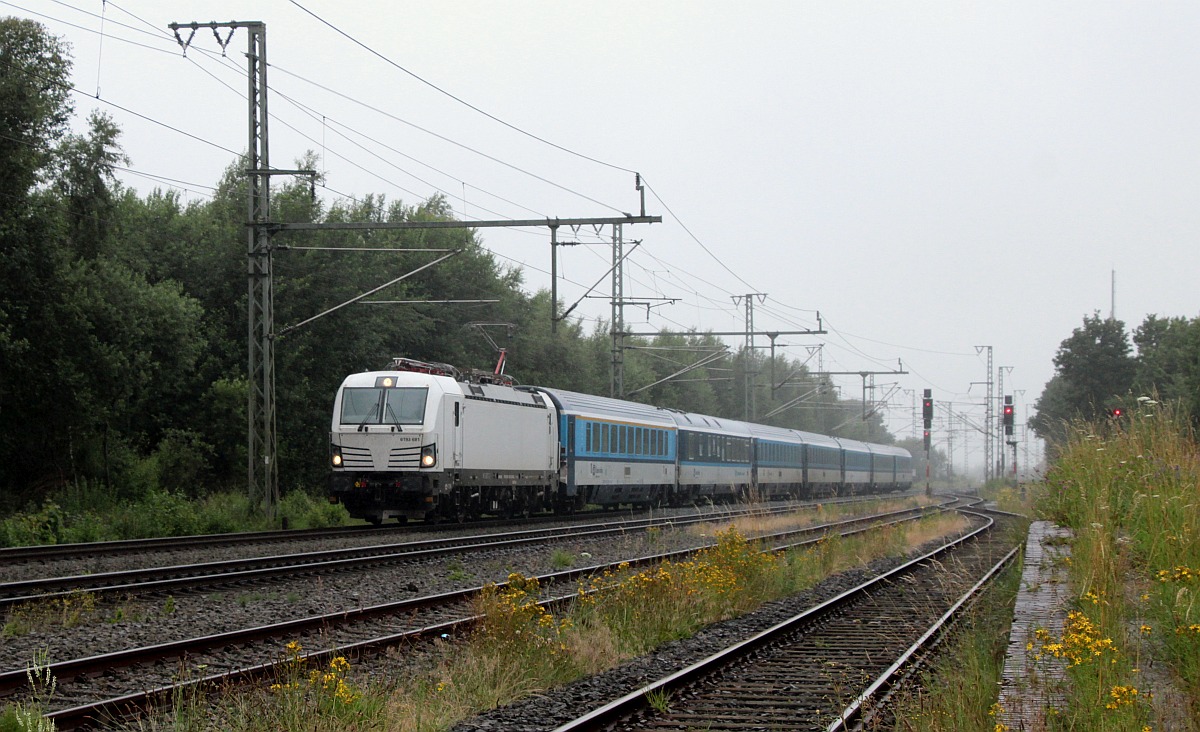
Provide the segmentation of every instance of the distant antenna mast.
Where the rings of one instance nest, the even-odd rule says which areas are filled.
[[[1111,283],[1110,306],[1110,320],[1115,320],[1115,267],[1111,273]]]

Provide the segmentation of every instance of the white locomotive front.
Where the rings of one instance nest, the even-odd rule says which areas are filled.
[[[502,378],[484,374],[462,379],[452,367],[397,358],[387,370],[349,375],[336,393],[330,436],[330,497],[344,504],[352,515],[378,524],[388,518],[463,519],[484,513],[516,514],[541,510],[551,505],[557,480],[559,450],[555,409],[540,394],[516,390]]]

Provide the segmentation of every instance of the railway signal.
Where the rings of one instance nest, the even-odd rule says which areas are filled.
[[[1005,435],[1012,435],[1014,428],[1014,407],[1012,401],[1012,396],[1005,396],[1005,402],[1003,408],[1003,423]]]
[[[931,429],[933,416],[933,401],[931,395],[931,389],[925,389],[923,399],[923,426],[927,433]]]

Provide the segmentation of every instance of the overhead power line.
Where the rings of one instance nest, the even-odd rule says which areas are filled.
[[[289,0],[297,7],[331,29],[378,58],[436,91],[511,130],[566,153],[608,168],[633,174],[637,171],[595,158],[555,143],[508,122],[468,102],[408,69],[362,42],[302,5],[296,0]]]

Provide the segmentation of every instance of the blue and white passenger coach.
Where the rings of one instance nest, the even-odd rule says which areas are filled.
[[[556,389],[528,387],[532,391],[546,395],[558,410],[558,422],[563,459],[562,492],[572,503],[581,507],[586,502],[604,505],[658,505],[671,500],[674,488],[677,438],[675,422],[667,411],[653,406]]]
[[[694,500],[725,501],[749,497],[752,481],[752,436],[746,423],[697,414],[671,411],[679,433],[678,488],[680,494]]]

